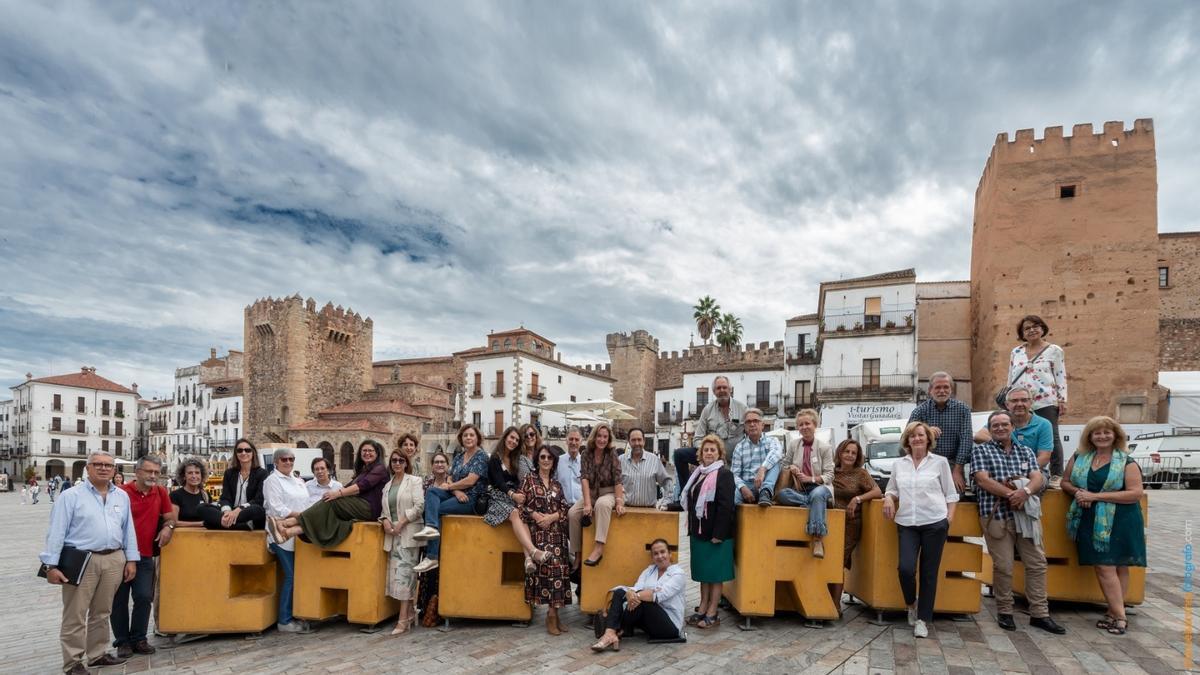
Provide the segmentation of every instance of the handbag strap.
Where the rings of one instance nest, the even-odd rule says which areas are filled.
[[[1012,378],[1008,386],[1012,387],[1033,364],[1051,345],[1048,344],[1040,350],[1033,358],[1029,360],[1025,366],[1016,377]]]

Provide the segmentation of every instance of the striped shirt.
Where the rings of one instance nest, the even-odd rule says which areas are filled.
[[[642,451],[640,462],[631,458],[631,451],[620,456],[621,470],[625,496],[626,506],[653,507],[658,500],[658,485],[664,485],[664,494],[668,493],[665,487],[673,482],[656,453]]]

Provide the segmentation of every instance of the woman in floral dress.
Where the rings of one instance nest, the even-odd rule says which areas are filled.
[[[537,452],[537,472],[526,477],[521,488],[524,498],[520,513],[528,525],[535,547],[547,554],[534,571],[526,575],[525,593],[526,603],[547,605],[546,628],[551,635],[559,635],[568,631],[559,616],[559,608],[570,604],[569,566],[567,557],[568,529],[567,519],[568,507],[564,499],[562,485],[555,479],[558,457],[548,447],[541,447]]]

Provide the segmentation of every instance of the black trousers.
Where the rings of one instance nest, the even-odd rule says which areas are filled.
[[[1049,406],[1032,411],[1037,415],[1051,422],[1053,431],[1054,443],[1049,464],[1050,475],[1061,477],[1064,470],[1064,457],[1061,439],[1059,433],[1059,424],[1058,420],[1060,411],[1058,406]]]
[[[674,465],[677,473],[677,478],[676,489],[681,490],[686,483],[691,473],[690,465],[694,466],[699,464],[697,456],[697,449],[694,447],[683,447],[675,450],[672,459]],[[682,495],[680,500],[682,503]]]
[[[612,591],[612,597],[606,619],[606,627],[622,631],[622,637],[630,637],[636,628],[640,628],[652,639],[670,639],[679,637],[679,631],[665,611],[658,603],[642,602],[632,610],[625,608],[626,592],[623,588]]]
[[[251,530],[256,529],[261,530],[265,527],[266,515],[264,509],[260,506],[252,504],[240,510],[234,525],[229,528],[222,527],[221,523],[222,511],[216,505],[205,505],[198,509],[206,529],[215,530]]]
[[[932,622],[941,559],[948,532],[949,522],[944,519],[940,522],[917,526],[898,526],[899,536],[899,580],[906,605],[911,605],[916,601],[918,619],[927,622]],[[919,598],[917,580],[919,556]]]

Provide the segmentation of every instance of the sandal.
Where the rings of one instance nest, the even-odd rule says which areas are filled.
[[[1129,624],[1125,618],[1114,618],[1110,626],[1106,629],[1108,633],[1116,635],[1125,635]]]
[[[688,617],[685,622],[687,625],[694,626],[698,625],[701,621],[705,619],[705,615],[701,613],[697,612]]]
[[[537,549],[535,549],[532,555],[532,561],[538,565],[542,565],[552,561],[554,556],[548,551]]]
[[[708,629],[720,626],[720,620],[719,616],[705,616],[701,621],[696,624],[697,629]]]
[[[1106,615],[1096,622],[1096,627],[1103,630],[1106,630],[1112,626],[1114,619],[1111,615]]]
[[[610,649],[613,651],[620,651],[620,641],[618,637],[611,642],[606,642],[602,639],[591,645],[591,649],[595,652],[601,652]]]

